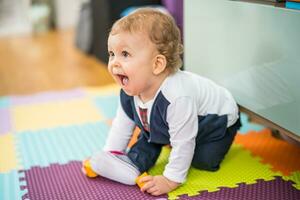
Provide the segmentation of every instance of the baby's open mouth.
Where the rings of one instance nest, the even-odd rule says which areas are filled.
[[[129,80],[127,76],[118,74],[119,75],[117,75],[119,79],[122,84],[123,86],[124,84],[124,86],[128,84],[128,80]]]

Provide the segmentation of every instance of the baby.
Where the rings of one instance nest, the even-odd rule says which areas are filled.
[[[167,164],[162,175],[153,176],[149,175],[139,178],[143,185],[140,190],[156,196],[170,192],[185,182],[190,166],[203,170],[214,171],[218,170],[221,162],[228,151],[240,126],[239,112],[238,107],[231,94],[224,88],[210,80],[195,74],[179,70],[182,64],[181,57],[183,49],[179,30],[171,16],[158,10],[149,8],[141,8],[114,23],[108,38],[108,49],[109,57],[108,70],[117,83],[121,86],[120,97],[120,103],[107,140],[103,150],[94,154],[91,158],[84,162],[83,171],[90,176],[95,176],[99,175],[125,184],[134,185],[136,178],[151,168],[155,163],[164,145],[171,145],[171,152]],[[131,148],[127,149],[128,143],[136,126],[140,128],[141,132],[136,143]]]

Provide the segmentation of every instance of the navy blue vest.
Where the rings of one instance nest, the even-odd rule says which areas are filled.
[[[169,138],[170,140],[170,136],[168,131],[169,129],[168,124],[166,120],[167,114],[167,110],[169,103],[162,94],[160,91],[158,95],[154,102],[152,108],[150,115],[150,132],[147,132],[143,127],[142,123],[139,118],[138,114],[135,108],[134,99],[132,96],[128,96],[123,90],[121,90],[120,95],[122,108],[130,119],[132,119],[141,130],[143,135],[147,138],[149,142],[151,142],[159,144],[168,144],[170,143]]]
[[[170,144],[169,126],[167,120],[167,110],[170,103],[164,96],[160,90],[153,104],[152,109],[150,115],[150,130],[149,132],[144,129],[142,123],[139,118],[138,114],[135,108],[134,99],[133,97],[128,95],[121,89],[120,95],[122,108],[129,118],[133,120],[137,126],[141,129],[143,135],[147,138],[148,142],[160,144]],[[198,130],[197,141],[205,142],[218,140],[224,136],[226,132],[227,126],[227,115],[218,116],[217,114],[209,114],[205,116],[198,116]]]

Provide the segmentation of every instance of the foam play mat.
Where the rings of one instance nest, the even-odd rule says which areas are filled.
[[[141,192],[137,186],[128,186],[100,177],[90,179],[81,174],[81,161],[103,147],[113,118],[117,110],[119,89],[115,84],[101,87],[88,88],[79,88],[62,91],[45,92],[24,96],[9,96],[0,98],[0,200],[10,200],[27,199],[31,200],[68,199],[102,199],[127,200],[154,199],[158,200],[169,199],[203,199],[207,200],[226,199],[230,200],[251,199],[277,199],[300,200],[300,147],[272,136],[271,131],[259,125],[250,123],[245,113],[241,115],[243,125],[232,146],[221,165],[220,171],[214,172],[203,171],[191,168],[188,175],[188,181],[178,188],[168,194],[155,197]],[[153,175],[161,174],[167,162],[168,155],[171,150],[165,146],[155,166],[148,172]]]

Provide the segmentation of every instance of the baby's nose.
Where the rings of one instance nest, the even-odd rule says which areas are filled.
[[[117,74],[121,73],[121,71],[120,67],[113,67],[112,70],[113,74]]]
[[[117,58],[115,58],[108,63],[113,67],[120,67],[121,65]]]

